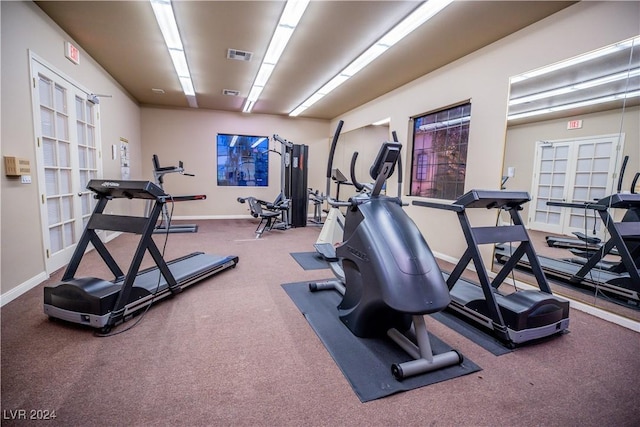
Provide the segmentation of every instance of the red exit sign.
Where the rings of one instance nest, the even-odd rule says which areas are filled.
[[[75,64],[79,64],[79,49],[69,42],[65,42],[65,57]]]
[[[567,125],[567,129],[578,129],[582,128],[582,120],[570,120]]]

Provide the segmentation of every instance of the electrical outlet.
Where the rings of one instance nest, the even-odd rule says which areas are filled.
[[[24,184],[31,184],[32,180],[30,175],[22,175],[21,178],[21,183]]]

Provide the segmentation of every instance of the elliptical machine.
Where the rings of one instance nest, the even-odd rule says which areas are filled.
[[[450,302],[448,289],[431,251],[419,230],[403,209],[400,197],[391,197],[381,194],[384,183],[393,172],[399,157],[401,144],[387,142],[383,144],[370,170],[370,175],[375,181],[372,191],[351,197],[348,202],[339,202],[330,197],[329,191],[333,159],[339,135],[343,122],[340,121],[332,141],[327,172],[327,202],[334,207],[343,206],[347,208],[343,242],[336,247],[336,255],[341,262],[344,272],[344,284],[343,288],[317,283],[310,284],[310,290],[334,289],[343,295],[342,300],[337,308],[340,319],[354,335],[363,338],[388,336],[415,360],[392,364],[391,371],[397,380],[462,363],[463,358],[457,351],[453,350],[437,355],[433,354],[423,315],[443,311]]]

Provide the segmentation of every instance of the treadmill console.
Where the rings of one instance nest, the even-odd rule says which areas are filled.
[[[618,208],[629,209],[635,207],[640,207],[640,194],[626,193],[616,193],[597,201],[598,204],[613,208]]]
[[[149,199],[156,200],[167,195],[161,188],[152,182],[148,181],[113,180],[98,180],[94,179],[89,181],[87,188],[94,192],[97,196],[102,197],[136,199]]]
[[[518,191],[492,190],[471,190],[453,202],[457,205],[460,205],[466,208],[485,208],[489,209],[493,208],[516,207],[531,201],[528,192]]]

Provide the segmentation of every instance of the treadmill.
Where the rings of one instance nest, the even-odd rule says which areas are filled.
[[[49,317],[96,328],[106,333],[114,326],[123,322],[154,302],[181,292],[186,287],[227,269],[235,267],[239,260],[237,256],[220,256],[197,252],[166,262],[152,237],[159,216],[164,206],[172,197],[151,181],[93,180],[88,183],[87,188],[94,192],[97,203],[60,282],[44,288],[44,311]],[[95,231],[106,230],[137,234],[141,236],[132,261],[125,275]],[[75,278],[75,274],[90,242],[114,275],[113,281],[92,277]],[[153,204],[149,217],[124,216],[103,213],[109,201],[119,198],[152,200]],[[140,266],[147,250],[157,266],[140,271]]]
[[[616,193],[595,202],[579,203],[555,202],[549,200],[548,205],[572,208],[587,209],[593,209],[599,214],[611,237],[607,241],[600,250],[593,252],[585,262],[578,262],[571,260],[563,260],[540,256],[539,260],[546,274],[562,280],[570,284],[593,288],[602,291],[636,305],[640,304],[640,194],[628,193]],[[499,262],[506,263],[510,259],[512,252],[506,245],[498,245],[496,249],[496,258]],[[621,261],[614,267],[600,268],[604,257],[615,250]],[[608,210],[612,208],[628,210],[620,222],[616,222]],[[531,269],[531,264],[526,256],[518,261],[518,265],[526,269]]]
[[[543,272],[539,265],[532,245],[519,213],[523,204],[530,200],[528,193],[517,191],[471,190],[450,204],[422,201],[413,201],[413,205],[454,211],[458,216],[468,247],[451,273],[442,272],[450,291],[451,303],[448,308],[471,323],[488,330],[508,347],[512,348],[530,341],[559,334],[566,330],[569,324],[569,302],[553,295]],[[511,293],[503,293],[498,289],[515,266],[515,261],[526,254],[533,261],[532,266],[539,290],[518,290]],[[520,242],[512,258],[498,273],[492,282],[481,257],[478,245],[485,244],[494,244],[500,242]],[[509,212],[513,225],[506,226],[472,227],[466,211],[473,208],[494,209],[501,209]],[[480,283],[475,283],[461,277],[463,273],[472,260]]]
[[[587,235],[581,232],[572,232],[578,238],[571,238],[556,236],[546,236],[545,239],[549,247],[573,249],[577,249],[589,251],[596,251],[601,249],[601,239]]]
[[[160,218],[161,222],[155,226],[154,233],[194,233],[198,231],[198,224],[171,224],[171,219],[169,214],[169,210],[165,203]],[[195,175],[184,172],[183,162],[179,160],[179,166],[168,166],[164,167],[160,166],[158,155],[154,154],[152,158],[155,182],[162,190],[164,182],[164,175],[171,173],[178,173],[182,175],[194,177]],[[194,195],[192,196],[173,196],[169,201],[173,202],[197,200],[205,200],[207,195]]]

